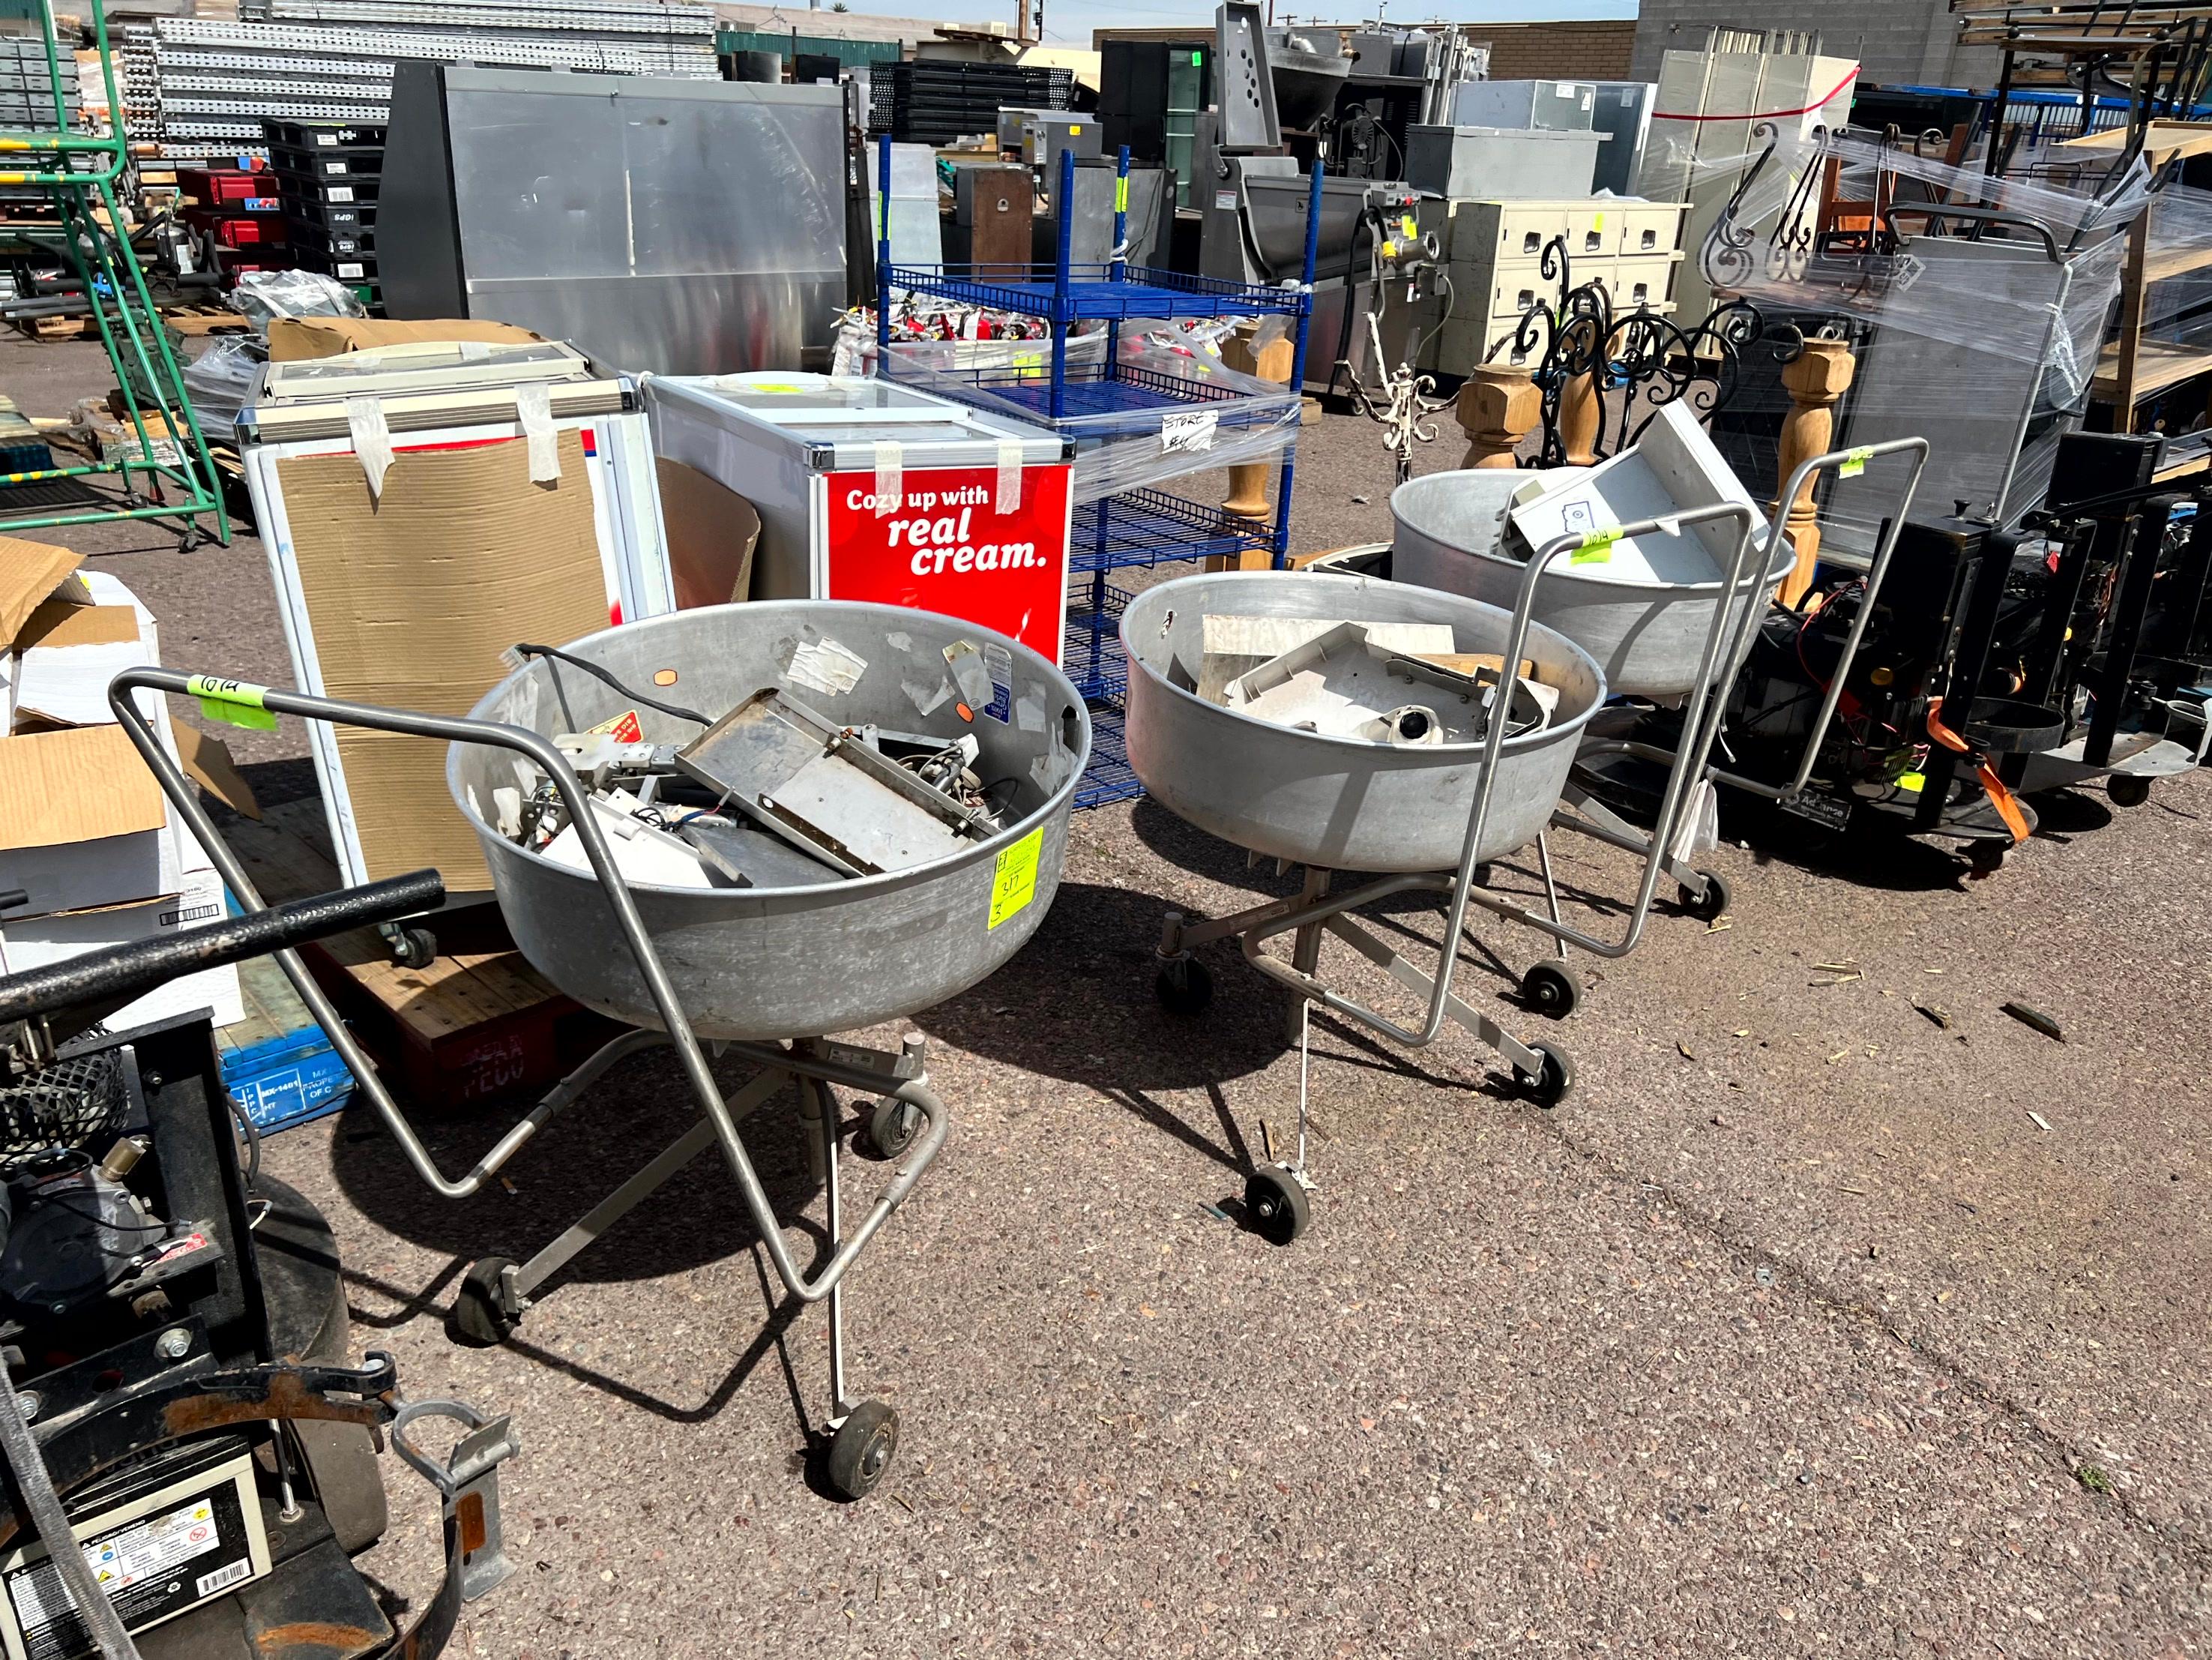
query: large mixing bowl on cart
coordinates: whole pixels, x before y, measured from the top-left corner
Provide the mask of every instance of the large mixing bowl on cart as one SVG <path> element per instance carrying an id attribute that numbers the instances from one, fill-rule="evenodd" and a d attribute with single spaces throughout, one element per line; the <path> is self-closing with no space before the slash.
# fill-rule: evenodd
<path id="1" fill-rule="evenodd" d="M 1129 762 L 1152 795 L 1179 817 L 1250 852 L 1306 866 L 1302 895 L 1203 923 L 1170 912 L 1163 928 L 1158 991 L 1170 1012 L 1195 1014 L 1211 1000 L 1211 979 L 1191 950 L 1212 939 L 1237 937 L 1247 962 L 1292 992 L 1292 1032 L 1303 1047 L 1310 1006 L 1316 1002 L 1413 1048 L 1432 1043 L 1449 1018 L 1504 1056 L 1523 1085 L 1547 1104 L 1565 1096 L 1572 1070 L 1559 1049 L 1522 1043 L 1449 991 L 1474 866 L 1528 844 L 1548 824 L 1587 723 L 1605 696 L 1605 680 L 1592 656 L 1556 631 L 1480 600 L 1366 577 L 1288 572 L 1224 572 L 1186 577 L 1146 590 L 1127 605 L 1121 627 L 1129 671 L 1126 730 Z M 1543 724 L 1508 735 L 1505 722 L 1481 723 L 1474 741 L 1403 744 L 1328 734 L 1275 723 L 1200 696 L 1208 616 L 1374 624 L 1431 623 L 1449 629 L 1452 653 L 1528 663 L 1557 701 Z M 1316 975 L 1323 931 L 1334 934 L 1427 1001 L 1425 1024 L 1408 1029 L 1329 988 Z M 1439 964 L 1425 973 L 1350 915 L 1352 908 L 1412 890 L 1450 896 Z M 1248 1181 L 1247 1206 L 1260 1231 L 1285 1243 L 1304 1231 L 1309 1214 L 1304 1065 L 1296 1157 L 1261 1163 Z M 1346 870 L 1384 874 L 1331 895 L 1332 873 Z M 1263 951 L 1265 940 L 1285 932 L 1297 935 L 1288 963 Z"/>

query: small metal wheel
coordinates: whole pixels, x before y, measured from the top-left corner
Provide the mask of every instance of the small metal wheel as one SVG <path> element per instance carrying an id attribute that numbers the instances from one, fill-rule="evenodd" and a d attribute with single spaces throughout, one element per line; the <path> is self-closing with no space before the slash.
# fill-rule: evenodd
<path id="1" fill-rule="evenodd" d="M 1577 978 L 1560 962 L 1547 959 L 1533 964 L 1523 976 L 1520 985 L 1522 1000 L 1531 1010 L 1553 1018 L 1563 1018 L 1573 1012 L 1578 1005 L 1581 989 Z"/>
<path id="2" fill-rule="evenodd" d="M 494 1347 L 504 1341 L 518 1327 L 522 1315 L 507 1290 L 504 1272 L 516 1265 L 505 1256 L 489 1256 L 476 1262 L 462 1280 L 449 1321 L 449 1332 L 454 1341 L 471 1347 Z"/>
<path id="3" fill-rule="evenodd" d="M 2136 775 L 2115 774 L 2107 776 L 2107 797 L 2113 806 L 2123 808 L 2132 808 L 2144 804 L 2150 798 L 2151 784 L 2148 778 Z"/>
<path id="4" fill-rule="evenodd" d="M 1541 1073 L 1531 1074 L 1516 1063 L 1514 1068 L 1515 1081 L 1538 1105 L 1548 1108 L 1557 1105 L 1571 1091 L 1574 1079 L 1572 1066 L 1565 1052 L 1539 1042 L 1528 1046 L 1541 1061 Z"/>
<path id="5" fill-rule="evenodd" d="M 1210 971 L 1196 959 L 1185 956 L 1165 960 L 1155 978 L 1155 993 L 1164 1007 L 1176 1015 L 1194 1016 L 1206 1010 L 1214 994 Z"/>
<path id="6" fill-rule="evenodd" d="M 1310 1206 L 1305 1189 L 1289 1171 L 1279 1165 L 1266 1165 L 1255 1170 L 1247 1181 L 1245 1203 L 1255 1230 L 1272 1243 L 1286 1246 L 1304 1233 L 1310 1219 Z"/>
<path id="7" fill-rule="evenodd" d="M 877 1156 L 886 1160 L 897 1158 L 914 1142 L 927 1121 L 921 1110 L 893 1096 L 884 1096 L 876 1104 L 866 1131 L 870 1148 Z"/>
<path id="8" fill-rule="evenodd" d="M 827 1452 L 823 1474 L 836 1493 L 850 1501 L 864 1498 L 878 1486 L 896 1453 L 899 1435 L 899 1418 L 895 1409 L 884 1403 L 870 1400 L 855 1407 L 834 1434 Z"/>
<path id="9" fill-rule="evenodd" d="M 434 961 L 438 953 L 435 935 L 426 928 L 410 927 L 400 930 L 392 943 L 392 956 L 397 965 L 411 970 L 425 969 Z"/>
<path id="10" fill-rule="evenodd" d="M 2012 845 L 2008 842 L 1993 838 L 1984 838 L 1970 842 L 1966 850 L 1970 868 L 1975 875 L 1988 876 L 2003 868 Z"/>
<path id="11" fill-rule="evenodd" d="M 1698 870 L 1697 873 L 1705 882 L 1705 891 L 1700 895 L 1684 884 L 1680 890 L 1680 905 L 1686 914 L 1698 920 L 1710 921 L 1717 920 L 1729 910 L 1732 900 L 1732 887 L 1725 878 L 1712 871 Z"/>

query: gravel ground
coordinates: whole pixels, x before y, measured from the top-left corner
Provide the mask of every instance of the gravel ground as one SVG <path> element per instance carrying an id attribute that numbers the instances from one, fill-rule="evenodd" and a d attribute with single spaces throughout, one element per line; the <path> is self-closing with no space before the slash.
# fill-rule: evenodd
<path id="1" fill-rule="evenodd" d="M 944 1157 L 855 1274 L 848 1315 L 854 1389 L 898 1406 L 905 1439 L 884 1488 L 858 1506 L 822 1498 L 805 1473 L 806 1429 L 823 1411 L 823 1316 L 782 1306 L 728 1181 L 705 1159 L 577 1262 L 502 1350 L 456 1349 L 441 1328 L 455 1277 L 480 1253 L 534 1250 L 687 1122 L 687 1098 L 665 1059 L 635 1059 L 517 1163 L 511 1184 L 462 1206 L 434 1201 L 358 1112 L 276 1139 L 270 1166 L 329 1209 L 348 1262 L 361 1342 L 393 1350 L 409 1388 L 514 1413 L 525 1450 L 503 1478 L 514 1579 L 466 1614 L 453 1652 L 523 1660 L 790 1654 L 2193 1656 L 2212 1621 L 2212 1234 L 2206 1219 L 2212 783 L 2197 775 L 2118 812 L 2094 787 L 2050 799 L 2041 833 L 1986 882 L 1911 843 L 1826 858 L 1743 824 L 1712 861 L 1736 886 L 1729 927 L 1662 914 L 1633 957 L 1594 970 L 1583 1009 L 1540 1034 L 1571 1049 L 1580 1084 L 1556 1111 L 1517 1101 L 1463 1033 L 1412 1057 L 1324 1018 L 1313 1023 L 1315 1229 L 1280 1250 L 1228 1222 L 1265 1121 L 1288 1125 L 1298 1083 L 1277 998 L 1226 949 L 1209 952 L 1220 995 L 1205 1017 L 1170 1020 L 1152 999 L 1150 950 L 1164 907 L 1216 915 L 1285 886 L 1144 802 L 1079 817 L 1059 897 L 1031 945 L 991 982 L 917 1018 L 956 1125 Z M 258 545 L 178 556 L 149 531 L 81 534 L 156 611 L 171 663 L 283 682 L 289 677 Z M 1386 535 L 1388 465 L 1369 427 L 1330 417 L 1303 447 L 1296 534 L 1302 548 Z M 103 386 L 96 353 L 0 341 L 0 383 L 38 414 Z M 1546 1025 L 1504 996 L 1538 942 L 1498 923 L 1464 958 L 1462 991 L 1524 1037 Z M 818 1217 L 786 1110 L 747 1131 L 778 1203 Z M 294 723 L 265 738 L 228 733 L 272 799 L 309 788 Z M 1625 892 L 1628 861 L 1589 844 L 1561 849 L 1571 892 Z M 403 1525 L 374 1566 L 400 1598 L 426 1588 L 421 1540 Z M 489 1144 L 499 1122 L 477 1116 L 429 1126 L 448 1170 Z M 1433 950 L 1439 908 L 1407 903 L 1381 921 Z M 1338 947 L 1327 967 L 1354 994 L 1391 995 Z M 1998 1012 L 2011 998 L 2060 1021 L 2060 1043 Z"/>

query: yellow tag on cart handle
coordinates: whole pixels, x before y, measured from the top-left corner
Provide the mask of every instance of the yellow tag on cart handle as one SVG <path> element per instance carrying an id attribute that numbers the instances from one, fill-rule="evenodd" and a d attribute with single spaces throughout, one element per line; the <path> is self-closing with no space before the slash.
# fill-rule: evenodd
<path id="1" fill-rule="evenodd" d="M 994 930 L 1029 907 L 1035 897 L 1043 827 L 1040 827 L 996 855 L 988 924 L 988 930 Z"/>
<path id="2" fill-rule="evenodd" d="M 252 730 L 275 731 L 277 726 L 276 715 L 265 708 L 266 687 L 228 678 L 198 675 L 188 678 L 186 690 L 197 702 L 203 715 L 211 720 Z"/>
<path id="3" fill-rule="evenodd" d="M 1586 533 L 1569 558 L 1571 564 L 1610 562 L 1612 545 L 1622 536 L 1622 527 L 1617 525 L 1593 530 Z"/>
<path id="4" fill-rule="evenodd" d="M 1863 473 L 1867 462 L 1873 454 L 1873 446 L 1862 446 L 1848 451 L 1838 469 L 1838 477 L 1846 478 L 1859 476 Z"/>

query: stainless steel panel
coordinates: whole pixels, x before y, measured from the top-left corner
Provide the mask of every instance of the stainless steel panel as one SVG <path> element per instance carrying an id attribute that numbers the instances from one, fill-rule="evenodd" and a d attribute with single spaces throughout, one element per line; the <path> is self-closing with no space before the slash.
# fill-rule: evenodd
<path id="1" fill-rule="evenodd" d="M 689 374 L 796 366 L 802 347 L 825 345 L 846 286 L 842 106 L 837 88 L 576 76 L 452 67 L 442 71 L 453 186 L 452 210 L 469 314 L 511 321 L 577 344 L 602 361 L 626 369 Z"/>

